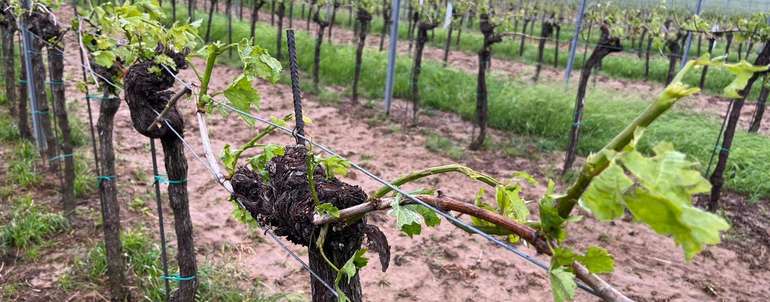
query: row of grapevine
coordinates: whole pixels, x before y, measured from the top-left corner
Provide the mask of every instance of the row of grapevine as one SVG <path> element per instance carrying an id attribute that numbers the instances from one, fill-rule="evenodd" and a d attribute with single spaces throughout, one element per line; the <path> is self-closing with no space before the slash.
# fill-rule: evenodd
<path id="1" fill-rule="evenodd" d="M 551 259 L 547 271 L 555 301 L 573 300 L 578 285 L 605 301 L 632 301 L 597 275 L 615 271 L 614 257 L 599 245 L 580 250 L 567 244 L 567 225 L 580 222 L 575 207 L 579 204 L 603 222 L 619 219 L 627 212 L 662 236 L 671 236 L 690 260 L 708 245 L 717 244 L 729 226 L 723 218 L 693 206 L 692 196 L 715 189 L 718 197 L 720 179 L 713 179 L 714 189 L 684 154 L 675 151 L 670 143 L 660 142 L 652 156 L 638 152 L 636 145 L 646 129 L 678 101 L 701 91 L 682 82 L 686 75 L 701 67 L 727 69 L 736 79 L 724 88 L 727 96 L 735 99 L 732 112 L 738 112 L 752 85 L 770 62 L 770 49 L 765 44 L 754 65 L 744 62 L 733 64 L 705 56 L 686 62 L 680 70 L 671 72 L 666 86 L 656 100 L 600 151 L 588 157 L 576 180 L 560 193 L 553 182 L 519 172 L 507 179 L 496 178 L 458 164 L 426 168 L 387 182 L 304 135 L 293 30 L 287 36 L 292 73 L 295 113 L 270 120 L 255 115 L 261 96 L 252 83 L 256 81 L 277 82 L 283 69 L 281 64 L 286 4 L 292 24 L 294 1 L 272 1 L 271 19 L 278 29 L 276 51 L 273 57 L 253 39 L 256 19 L 264 1 L 254 1 L 251 14 L 252 39 L 234 40 L 210 42 L 211 17 L 217 8 L 216 0 L 209 5 L 206 37 L 199 36 L 200 21 L 170 21 L 155 0 L 136 0 L 131 3 L 90 5 L 86 14 L 77 13 L 69 29 L 60 28 L 53 13 L 54 3 L 3 2 L 3 49 L 13 48 L 15 24 L 21 24 L 24 59 L 28 101 L 19 96 L 10 101 L 19 127 L 25 127 L 29 109 L 22 106 L 29 101 L 37 138 L 46 138 L 47 148 L 39 148 L 48 159 L 73 152 L 67 142 L 68 118 L 64 109 L 64 89 L 51 89 L 62 144 L 53 138 L 53 126 L 47 115 L 47 92 L 33 85 L 45 83 L 47 73 L 51 84 L 63 82 L 63 37 L 67 32 L 76 36 L 81 54 L 83 81 L 78 84 L 90 99 L 99 99 L 99 115 L 93 139 L 108 265 L 107 272 L 112 301 L 131 301 L 120 239 L 121 220 L 113 144 L 114 118 L 123 100 L 128 106 L 133 128 L 152 142 L 158 138 L 163 148 L 169 200 L 174 216 L 179 276 L 163 276 L 181 282 L 170 301 L 195 301 L 197 268 L 187 188 L 187 173 L 185 121 L 176 103 L 191 97 L 196 103 L 196 120 L 209 168 L 235 204 L 240 217 L 247 211 L 253 222 L 309 250 L 312 301 L 364 301 L 359 271 L 367 264 L 365 241 L 387 270 L 390 254 L 388 239 L 377 225 L 367 223 L 366 214 L 388 209 L 400 231 L 411 237 L 445 220 L 507 249 L 523 241 Z M 536 19 L 524 18 L 522 33 L 517 33 L 510 2 L 458 2 L 458 13 L 476 18 L 484 41 L 479 50 L 476 119 L 480 130 L 470 147 L 479 149 L 485 140 L 488 109 L 486 80 L 494 45 L 509 36 L 529 36 Z M 610 54 L 622 50 L 622 11 L 607 6 L 596 11 L 600 38 L 580 74 L 572 142 L 577 145 L 583 98 L 591 72 Z M 411 82 L 414 121 L 417 117 L 422 56 L 431 32 L 446 18 L 448 6 L 442 1 L 425 0 L 409 5 L 409 33 L 415 30 Z M 237 147 L 227 144 L 217 159 L 210 144 L 207 117 L 217 111 L 235 112 L 248 124 L 265 123 L 249 142 Z M 407 192 L 400 187 L 429 176 L 458 173 L 495 191 L 494 199 L 486 202 L 483 188 L 472 204 L 454 200 L 432 189 Z M 355 9 L 356 43 L 352 104 L 357 104 L 365 43 L 374 13 L 387 11 L 387 2 L 353 1 L 346 7 Z M 318 87 L 321 47 L 327 26 L 331 32 L 340 3 L 319 0 L 308 3 L 307 17 L 317 24 L 312 82 Z M 212 90 L 212 74 L 219 58 L 234 53 L 242 72 L 220 91 Z M 338 179 L 353 167 L 384 185 L 371 194 Z M 543 63 L 545 41 L 559 28 L 555 12 L 542 13 L 538 50 L 538 67 Z M 194 56 L 205 60 L 206 65 L 194 83 L 186 83 L 176 76 L 189 66 Z M 289 145 L 263 144 L 259 141 L 276 130 L 295 135 L 298 143 Z M 532 213 L 522 196 L 524 191 L 541 184 L 548 188 L 537 202 L 538 211 Z M 74 175 L 64 174 L 65 213 L 75 208 L 68 188 Z M 667 22 L 664 38 L 670 44 L 680 40 L 682 35 L 670 32 L 672 22 Z M 93 86 L 101 88 L 101 98 L 86 93 Z M 43 48 L 48 52 L 48 74 L 42 60 Z M 232 23 L 232 2 L 228 1 L 225 9 Z M 735 129 L 732 113 L 725 134 Z M 468 222 L 449 212 L 471 216 Z M 246 158 L 246 150 L 258 151 L 256 156 Z M 679 24 L 684 32 L 698 29 Z M 177 82 L 185 87 L 179 91 L 172 90 Z M 725 137 L 723 146 L 730 147 L 730 138 Z M 294 130 L 285 123 L 295 120 Z"/>

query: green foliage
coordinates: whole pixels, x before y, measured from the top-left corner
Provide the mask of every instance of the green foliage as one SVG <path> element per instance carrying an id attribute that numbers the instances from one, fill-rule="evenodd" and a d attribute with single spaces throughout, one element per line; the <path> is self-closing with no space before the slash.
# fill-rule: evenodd
<path id="1" fill-rule="evenodd" d="M 335 218 L 339 218 L 340 216 L 340 210 L 332 204 L 330 203 L 322 203 L 315 207 L 315 212 L 320 215 L 328 215 Z"/>
<path id="2" fill-rule="evenodd" d="M 75 197 L 78 198 L 84 197 L 96 190 L 97 181 L 95 183 L 96 176 L 92 171 L 86 159 L 78 156 L 76 156 L 74 161 L 75 165 L 75 177 L 73 185 Z"/>
<path id="3" fill-rule="evenodd" d="M 430 151 L 445 155 L 449 157 L 454 160 L 461 160 L 464 154 L 464 150 L 462 147 L 458 146 L 452 141 L 449 139 L 434 133 L 430 133 L 426 139 L 425 146 Z"/>
<path id="4" fill-rule="evenodd" d="M 360 269 L 364 267 L 368 264 L 368 258 L 365 257 L 365 253 L 367 252 L 367 248 L 362 248 L 355 252 L 355 253 L 351 258 L 347 260 L 345 264 L 340 268 L 335 280 L 335 285 L 336 291 L 338 295 L 338 302 L 348 302 L 350 301 L 344 292 L 340 289 L 339 284 L 342 280 L 343 276 L 347 276 L 347 282 L 349 283 L 353 277 L 357 274 Z"/>
<path id="5" fill-rule="evenodd" d="M 6 250 L 10 248 L 15 248 L 19 250 L 23 250 L 30 249 L 43 242 L 43 240 L 67 229 L 69 225 L 65 217 L 59 214 L 49 212 L 45 208 L 38 204 L 29 196 L 23 196 L 13 202 L 10 221 L 0 228 L 0 250 Z"/>
<path id="6" fill-rule="evenodd" d="M 16 125 L 12 119 L 6 115 L 2 115 L 0 118 L 0 141 L 7 143 L 16 141 L 20 138 L 20 134 Z"/>
<path id="7" fill-rule="evenodd" d="M 423 222 L 426 226 L 435 227 L 440 223 L 440 219 L 436 213 L 421 205 L 412 204 L 408 205 L 401 205 L 402 196 L 398 193 L 391 203 L 391 210 L 387 213 L 396 218 L 396 227 L 410 237 L 421 234 L 421 232 Z"/>
<path id="8" fill-rule="evenodd" d="M 560 267 L 549 271 L 549 275 L 551 284 L 551 288 L 554 300 L 557 302 L 570 301 L 574 298 L 575 292 L 577 285 L 574 279 L 574 274 L 570 272 L 565 269 Z"/>
<path id="9" fill-rule="evenodd" d="M 123 245 L 123 251 L 126 258 L 130 273 L 134 275 L 135 285 L 142 294 L 143 299 L 149 301 L 163 301 L 165 294 L 162 267 L 160 260 L 160 250 L 155 241 L 144 228 L 133 228 L 120 234 Z M 247 301 L 252 302 L 275 301 L 299 301 L 299 296 L 291 294 L 278 294 L 268 295 L 264 293 L 264 288 L 259 284 L 254 284 L 246 291 L 237 285 L 243 282 L 253 282 L 250 278 L 232 267 L 223 266 L 213 266 L 209 262 L 199 266 L 197 277 L 199 287 L 196 293 L 196 301 L 219 301 L 228 302 Z M 101 283 L 105 281 L 107 266 L 106 254 L 103 243 L 99 243 L 89 251 L 85 257 L 76 260 L 74 268 L 77 281 L 85 281 Z M 168 249 L 169 267 L 174 267 L 174 249 Z M 173 281 L 171 285 L 172 292 L 178 286 Z"/>
<path id="10" fill-rule="evenodd" d="M 34 145 L 27 141 L 22 141 L 14 147 L 12 158 L 9 163 L 8 174 L 8 180 L 9 182 L 25 188 L 38 184 L 42 181 L 42 177 L 39 173 L 37 164 L 39 157 Z"/>
<path id="11" fill-rule="evenodd" d="M 725 220 L 720 217 L 697 208 L 693 206 L 691 201 L 694 194 L 708 192 L 711 186 L 700 174 L 695 163 L 688 161 L 685 154 L 674 151 L 671 144 L 662 143 L 654 148 L 655 156 L 647 157 L 636 150 L 636 141 L 640 138 L 643 131 L 637 128 L 634 141 L 618 154 L 600 154 L 596 156 L 606 156 L 611 161 L 610 165 L 588 188 L 583 198 L 583 205 L 602 220 L 616 219 L 622 215 L 624 208 L 628 208 L 636 219 L 648 225 L 659 234 L 672 236 L 677 243 L 682 246 L 688 260 L 703 249 L 706 244 L 717 244 L 720 240 L 719 232 L 727 230 L 729 226 Z"/>
<path id="12" fill-rule="evenodd" d="M 327 179 L 330 179 L 336 176 L 345 176 L 348 174 L 351 164 L 348 160 L 338 156 L 334 156 L 317 160 L 323 166 Z"/>
<path id="13" fill-rule="evenodd" d="M 245 112 L 250 112 L 252 106 L 259 107 L 260 95 L 253 87 L 250 80 L 243 74 L 239 76 L 225 89 L 224 94 L 230 103 L 235 108 Z M 252 119 L 244 119 L 248 122 L 253 123 Z"/>

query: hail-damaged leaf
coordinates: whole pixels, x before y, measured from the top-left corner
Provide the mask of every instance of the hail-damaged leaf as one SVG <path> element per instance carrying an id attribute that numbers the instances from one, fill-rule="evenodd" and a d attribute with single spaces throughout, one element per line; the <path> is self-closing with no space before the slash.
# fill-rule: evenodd
<path id="1" fill-rule="evenodd" d="M 171 69 L 175 69 L 176 65 L 173 59 L 168 56 L 164 54 L 157 54 L 153 59 L 154 62 L 160 65 L 164 65 L 169 68 Z"/>
<path id="2" fill-rule="evenodd" d="M 584 255 L 578 256 L 575 260 L 581 263 L 592 273 L 600 274 L 605 273 L 611 273 L 614 269 L 614 260 L 612 256 L 608 252 L 606 249 L 596 246 L 590 246 Z"/>
<path id="3" fill-rule="evenodd" d="M 236 152 L 231 151 L 231 147 L 228 143 L 224 147 L 222 156 L 221 157 L 222 162 L 225 169 L 228 173 L 228 175 L 232 175 L 234 173 L 237 162 L 238 157 L 237 159 Z"/>
<path id="4" fill-rule="evenodd" d="M 724 65 L 728 71 L 735 75 L 734 80 L 729 85 L 724 88 L 724 95 L 729 98 L 736 99 L 740 99 L 741 97 L 740 93 L 746 86 L 749 80 L 754 73 L 764 71 L 769 68 L 766 66 L 755 66 L 743 59 L 741 62 L 733 64 L 724 64 Z"/>
<path id="5" fill-rule="evenodd" d="M 431 210 L 420 205 L 402 205 L 400 204 L 402 197 L 399 193 L 391 203 L 391 209 L 388 213 L 396 218 L 396 227 L 410 237 L 421 234 L 421 225 L 424 223 L 431 227 L 439 224 L 440 220 L 436 214 Z"/>
<path id="6" fill-rule="evenodd" d="M 346 262 L 340 269 L 340 273 L 344 274 L 347 278 L 348 284 L 352 278 L 356 275 L 359 270 L 364 267 L 368 264 L 368 259 L 364 254 L 368 251 L 365 247 L 355 252 L 355 254 L 349 259 Z"/>
<path id="7" fill-rule="evenodd" d="M 555 183 L 551 180 L 549 180 L 547 190 L 546 192 L 539 202 L 540 224 L 540 230 L 549 238 L 559 242 L 566 239 L 566 231 L 563 226 L 568 220 L 561 217 L 555 205 L 554 193 L 555 191 Z"/>
<path id="8" fill-rule="evenodd" d="M 624 213 L 625 206 L 623 200 L 623 195 L 625 191 L 633 185 L 633 181 L 626 176 L 622 168 L 615 163 L 611 163 L 600 175 L 594 177 L 586 191 L 581 197 L 580 204 L 592 213 L 596 218 L 606 221 L 612 220 L 621 217 Z"/>
<path id="9" fill-rule="evenodd" d="M 529 210 L 526 205 L 524 200 L 520 197 L 521 188 L 517 186 L 507 186 L 498 185 L 496 188 L 496 200 L 498 204 L 498 213 L 518 222 L 525 222 L 529 216 Z"/>
<path id="10" fill-rule="evenodd" d="M 351 163 L 347 160 L 338 156 L 332 156 L 320 160 L 319 162 L 324 168 L 327 180 L 337 176 L 345 176 L 348 174 Z"/>
<path id="11" fill-rule="evenodd" d="M 285 153 L 285 148 L 283 145 L 273 144 L 268 144 L 263 147 L 263 152 L 249 159 L 249 163 L 254 171 L 258 173 L 262 178 L 265 182 L 269 176 L 269 174 L 266 169 L 267 163 L 275 157 L 279 156 L 283 156 Z"/>
<path id="12" fill-rule="evenodd" d="M 225 96 L 233 107 L 244 112 L 250 112 L 251 107 L 254 106 L 258 107 L 260 103 L 260 94 L 252 87 L 251 82 L 243 73 L 236 78 L 224 92 Z M 243 118 L 248 124 L 253 125 L 254 121 L 249 118 Z"/>
<path id="13" fill-rule="evenodd" d="M 537 185 L 540 183 L 533 176 L 526 172 L 522 171 L 517 171 L 513 173 L 513 179 L 516 180 L 523 180 L 527 182 L 528 184 L 533 185 Z"/>
<path id="14" fill-rule="evenodd" d="M 315 207 L 315 212 L 320 215 L 328 215 L 335 218 L 339 218 L 340 216 L 340 210 L 332 204 L 330 203 L 322 203 Z"/>
<path id="15" fill-rule="evenodd" d="M 100 66 L 107 68 L 111 68 L 115 62 L 116 58 L 115 54 L 111 51 L 93 51 L 92 54 L 94 58 L 94 62 Z"/>
<path id="16" fill-rule="evenodd" d="M 561 267 L 557 268 L 551 269 L 549 274 L 551 283 L 551 288 L 553 296 L 555 302 L 571 301 L 574 297 L 577 286 L 574 274 Z"/>
<path id="17" fill-rule="evenodd" d="M 266 49 L 256 46 L 254 46 L 251 39 L 243 39 L 238 45 L 238 50 L 243 66 L 244 73 L 252 78 L 259 78 L 270 81 L 273 83 L 277 82 L 280 77 L 282 67 L 279 61 L 271 56 L 269 54 Z"/>
<path id="18" fill-rule="evenodd" d="M 563 267 L 567 269 L 570 269 L 571 264 L 577 259 L 578 255 L 570 249 L 565 247 L 557 247 L 553 249 L 553 255 L 551 258 L 551 268 L 558 268 Z"/>
<path id="19" fill-rule="evenodd" d="M 707 180 L 700 175 L 697 163 L 688 161 L 685 154 L 675 151 L 670 143 L 662 143 L 654 146 L 655 157 L 647 157 L 634 150 L 623 154 L 619 157 L 623 164 L 645 188 L 669 199 L 683 206 L 691 206 L 692 195 L 700 193 L 709 192 L 711 187 Z"/>
<path id="20" fill-rule="evenodd" d="M 638 188 L 624 198 L 628 207 L 636 219 L 648 225 L 659 234 L 672 236 L 675 242 L 683 248 L 687 260 L 691 259 L 708 244 L 716 244 L 720 242 L 720 232 L 728 229 L 729 225 L 723 218 L 688 205 L 683 205 L 642 188 Z"/>
<path id="21" fill-rule="evenodd" d="M 175 51 L 180 52 L 186 49 L 193 49 L 197 44 L 198 37 L 197 33 L 198 27 L 202 24 L 202 19 L 200 19 L 191 23 L 183 23 L 175 22 L 168 32 L 168 40 L 167 42 Z"/>

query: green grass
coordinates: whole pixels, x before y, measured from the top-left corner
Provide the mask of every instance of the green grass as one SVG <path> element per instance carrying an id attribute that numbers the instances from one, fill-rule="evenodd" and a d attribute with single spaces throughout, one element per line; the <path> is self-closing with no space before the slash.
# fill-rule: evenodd
<path id="1" fill-rule="evenodd" d="M 8 176 L 7 181 L 13 184 L 19 185 L 21 187 L 27 188 L 38 184 L 42 181 L 42 177 L 38 170 L 38 164 L 39 156 L 33 144 L 27 141 L 20 141 L 15 146 L 8 167 Z"/>
<path id="2" fill-rule="evenodd" d="M 59 214 L 50 212 L 44 207 L 38 204 L 29 196 L 23 196 L 14 201 L 11 208 L 11 216 L 9 222 L 0 227 L 0 251 L 5 252 L 9 252 L 12 248 L 21 251 L 36 251 L 35 247 L 41 244 L 48 238 L 67 229 L 68 225 L 66 218 Z"/>
<path id="3" fill-rule="evenodd" d="M 456 144 L 456 143 L 449 139 L 434 133 L 430 133 L 426 139 L 425 147 L 429 150 L 436 153 L 444 155 L 454 160 L 461 160 L 464 154 L 464 149 Z"/>
<path id="4" fill-rule="evenodd" d="M 134 228 L 122 233 L 121 239 L 128 269 L 135 276 L 136 285 L 141 292 L 143 301 L 163 301 L 165 292 L 162 266 L 160 259 L 160 249 L 156 242 L 147 231 L 141 228 Z M 298 296 L 290 294 L 280 294 L 268 295 L 264 293 L 264 288 L 259 284 L 252 284 L 247 291 L 239 287 L 238 283 L 250 278 L 238 270 L 236 266 L 215 266 L 207 263 L 199 266 L 197 278 L 199 285 L 196 295 L 196 301 L 218 301 L 227 302 L 246 301 L 257 302 L 297 300 Z M 74 276 L 68 276 L 59 282 L 71 287 L 73 282 L 88 282 L 101 284 L 107 272 L 107 262 L 105 250 L 103 243 L 99 243 L 88 252 L 86 256 L 76 261 L 74 267 Z M 173 246 L 169 246 L 169 267 L 172 271 L 175 266 L 173 262 Z M 175 282 L 171 282 L 171 291 L 175 290 L 177 286 Z"/>
<path id="5" fill-rule="evenodd" d="M 489 126 L 543 139 L 539 144 L 550 146 L 565 146 L 569 127 L 572 121 L 571 115 L 575 94 L 575 90 L 566 90 L 559 84 L 533 84 L 490 75 L 488 82 L 489 98 Z M 682 111 L 673 111 L 665 115 L 647 130 L 639 148 L 644 152 L 649 152 L 655 143 L 665 141 L 673 142 L 678 149 L 704 164 L 708 162 L 719 128 L 719 122 L 710 116 Z M 581 140 L 578 150 L 580 154 L 586 155 L 601 148 L 647 106 L 648 101 L 621 96 L 593 88 L 586 99 L 586 108 Z M 419 84 L 421 93 L 422 105 L 457 114 L 472 121 L 475 110 L 475 75 L 444 67 L 438 62 L 428 60 L 424 63 Z M 770 139 L 759 135 L 740 132 L 736 135 L 728 169 L 726 186 L 730 189 L 756 197 L 770 197 L 770 183 L 763 180 L 770 179 L 770 153 L 761 151 L 770 148 Z M 322 84 L 348 87 L 352 81 L 355 49 L 349 45 L 330 45 L 325 43 L 323 46 L 320 73 Z M 387 59 L 385 54 L 368 48 L 364 54 L 363 75 L 359 85 L 362 97 L 382 98 Z M 394 95 L 399 98 L 407 98 L 409 94 L 409 78 L 411 61 L 408 57 L 400 56 L 396 68 Z M 314 39 L 303 32 L 297 32 L 298 61 L 301 69 L 307 72 L 312 68 Z M 257 25 L 256 41 L 274 54 L 276 29 L 265 25 Z M 212 39 L 226 40 L 226 18 L 217 14 L 212 27 Z M 248 24 L 235 21 L 233 25 L 233 36 L 237 40 L 248 35 L 249 29 Z M 206 31 L 204 23 L 200 31 Z"/>
<path id="6" fill-rule="evenodd" d="M 630 45 L 631 40 L 622 40 L 626 52 L 619 54 L 614 54 L 604 59 L 601 72 L 614 78 L 621 78 L 633 80 L 644 80 L 644 59 L 636 57 L 635 46 Z M 523 62 L 529 64 L 537 64 L 537 42 L 526 39 L 523 56 L 519 56 L 520 42 L 520 37 L 505 38 L 504 42 L 493 45 L 493 57 L 501 58 Z M 475 27 L 463 28 L 459 45 L 456 44 L 457 30 L 453 32 L 451 47 L 452 51 L 458 50 L 475 55 L 483 43 L 483 37 L 478 30 L 476 22 Z M 649 79 L 662 84 L 666 82 L 668 67 L 668 59 L 661 55 L 661 51 L 653 47 L 651 54 Z M 722 90 L 732 78 L 728 71 L 711 69 L 708 74 L 703 88 L 709 93 L 721 94 Z M 446 43 L 447 31 L 438 27 L 433 34 L 428 35 L 434 39 L 429 40 L 428 44 L 434 47 L 443 49 Z M 567 46 L 575 27 L 569 22 L 565 22 L 560 33 L 560 46 Z M 549 39 L 544 50 L 544 65 L 553 66 L 555 48 L 553 42 Z M 340 9 L 337 14 L 335 22 L 336 26 L 352 30 L 349 21 L 347 10 Z M 585 46 L 580 43 L 576 53 L 576 60 L 574 65 L 575 77 L 584 63 Z M 384 24 L 381 15 L 376 15 L 372 20 L 370 33 L 380 35 Z M 399 28 L 399 37 L 400 43 L 408 43 L 408 22 L 401 20 Z M 568 57 L 568 50 L 564 49 L 559 52 L 557 64 L 559 68 L 566 68 Z M 698 85 L 700 78 L 700 72 L 686 76 L 684 82 L 693 85 Z M 714 56 L 722 55 L 725 50 L 726 41 L 720 40 L 713 51 Z M 734 42 L 731 48 L 729 59 L 732 63 L 737 61 L 738 42 Z M 593 28 L 588 46 L 598 43 L 599 34 L 597 29 Z M 265 22 L 270 18 L 269 4 L 262 7 L 263 14 L 260 19 Z M 693 37 L 690 57 L 697 57 L 697 38 Z M 541 24 L 535 23 L 534 36 L 540 36 Z M 752 90 L 751 99 L 755 99 L 758 95 L 759 89 L 755 86 Z M 702 45 L 702 53 L 707 52 L 707 41 L 703 38 Z M 753 48 L 755 53 L 761 47 L 760 43 L 756 43 Z M 294 9 L 295 18 L 299 18 L 300 10 Z M 584 28 L 582 35 L 587 35 L 587 28 Z M 517 30 L 521 30 L 521 21 Z M 528 24 L 527 32 L 531 31 Z M 592 49 L 588 49 L 589 56 Z M 287 19 L 284 24 L 289 24 Z"/>

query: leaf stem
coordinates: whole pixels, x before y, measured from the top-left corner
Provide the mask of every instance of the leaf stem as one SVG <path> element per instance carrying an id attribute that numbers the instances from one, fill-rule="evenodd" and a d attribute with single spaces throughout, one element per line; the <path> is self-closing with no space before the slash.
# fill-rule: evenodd
<path id="1" fill-rule="evenodd" d="M 451 165 L 438 166 L 416 171 L 396 179 L 391 183 L 395 186 L 398 186 L 430 176 L 446 173 L 454 172 L 462 174 L 474 180 L 477 180 L 490 186 L 495 187 L 498 185 L 502 185 L 502 183 L 496 179 L 492 177 L 462 165 L 456 164 L 449 164 Z M 375 192 L 371 197 L 376 199 L 384 197 L 387 194 L 392 191 L 391 187 L 385 186 Z"/>

